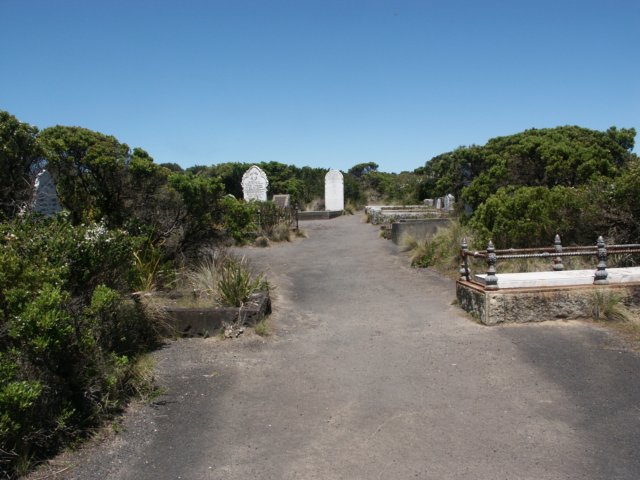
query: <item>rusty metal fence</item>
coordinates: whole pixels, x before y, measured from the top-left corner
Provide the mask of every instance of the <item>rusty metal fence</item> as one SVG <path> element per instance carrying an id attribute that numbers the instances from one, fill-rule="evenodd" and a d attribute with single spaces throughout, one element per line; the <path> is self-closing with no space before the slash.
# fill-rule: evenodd
<path id="1" fill-rule="evenodd" d="M 551 259 L 553 271 L 561 271 L 565 269 L 563 262 L 563 257 L 576 257 L 583 256 L 596 257 L 598 261 L 594 278 L 594 285 L 608 285 L 607 260 L 608 255 L 619 254 L 640 254 L 640 244 L 612 245 L 606 245 L 602 236 L 598 237 L 596 244 L 591 246 L 577 246 L 563 247 L 560 236 L 556 235 L 552 247 L 540 248 L 508 249 L 495 249 L 493 242 L 489 241 L 486 250 L 474 251 L 469 250 L 466 239 L 461 244 L 460 256 L 461 260 L 460 267 L 460 280 L 478 283 L 473 279 L 469 266 L 469 259 L 474 258 L 485 259 L 487 267 L 484 285 L 486 289 L 498 289 L 497 264 L 498 260 L 525 259 L 537 258 L 542 259 Z"/>

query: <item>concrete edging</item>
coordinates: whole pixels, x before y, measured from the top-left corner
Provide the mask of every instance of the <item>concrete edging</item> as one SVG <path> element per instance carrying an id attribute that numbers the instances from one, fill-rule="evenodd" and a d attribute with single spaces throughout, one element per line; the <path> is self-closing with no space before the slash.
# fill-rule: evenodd
<path id="1" fill-rule="evenodd" d="M 259 292 L 252 295 L 247 303 L 240 308 L 232 307 L 179 307 L 167 306 L 163 308 L 169 317 L 170 328 L 177 334 L 188 336 L 199 336 L 208 335 L 218 330 L 226 323 L 235 323 L 239 314 L 243 319 L 242 324 L 254 325 L 271 312 L 271 300 L 268 292 Z"/>

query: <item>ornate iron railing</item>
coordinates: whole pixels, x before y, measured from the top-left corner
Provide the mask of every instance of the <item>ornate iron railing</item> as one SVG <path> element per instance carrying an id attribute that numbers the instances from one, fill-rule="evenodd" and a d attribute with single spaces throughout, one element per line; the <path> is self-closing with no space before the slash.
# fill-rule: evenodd
<path id="1" fill-rule="evenodd" d="M 607 256 L 615 254 L 640 254 L 640 244 L 612 245 L 606 245 L 602 236 L 599 236 L 594 246 L 577 246 L 563 247 L 559 235 L 556 235 L 552 247 L 544 248 L 502 249 L 496 250 L 493 242 L 489 241 L 486 250 L 470 252 L 465 238 L 461 245 L 460 279 L 473 282 L 469 266 L 469 258 L 482 258 L 486 260 L 487 267 L 484 285 L 486 289 L 499 289 L 496 264 L 500 260 L 539 258 L 543 259 L 548 258 L 552 259 L 554 271 L 564 271 L 563 257 L 593 256 L 597 257 L 598 261 L 594 277 L 594 285 L 604 285 L 609 283 L 607 270 Z"/>

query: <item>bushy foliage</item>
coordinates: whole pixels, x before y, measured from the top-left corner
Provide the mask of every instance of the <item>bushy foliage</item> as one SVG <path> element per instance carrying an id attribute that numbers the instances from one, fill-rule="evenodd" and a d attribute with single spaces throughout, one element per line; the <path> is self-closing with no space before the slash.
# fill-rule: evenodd
<path id="1" fill-rule="evenodd" d="M 470 223 L 477 231 L 479 240 L 485 247 L 490 238 L 498 248 L 551 246 L 556 233 L 560 234 L 564 244 L 588 244 L 595 243 L 594 232 L 603 228 L 603 219 L 599 217 L 600 206 L 594 198 L 589 195 L 590 190 L 585 188 L 559 187 L 550 188 L 543 187 L 506 187 L 500 189 L 479 206 Z"/>
<path id="2" fill-rule="evenodd" d="M 250 234 L 257 232 L 257 216 L 258 206 L 257 202 L 246 202 L 238 200 L 233 197 L 226 197 L 221 201 L 222 215 L 222 222 L 227 230 L 227 234 L 233 238 L 237 242 L 241 244 L 247 241 Z"/>
<path id="3" fill-rule="evenodd" d="M 635 130 L 612 127 L 604 133 L 575 126 L 566 126 L 548 129 L 532 129 L 513 135 L 493 138 L 483 146 L 460 147 L 454 151 L 437 156 L 430 160 L 421 171 L 426 177 L 422 192 L 423 196 L 434 197 L 452 193 L 458 198 L 462 197 L 472 208 L 476 208 L 501 187 L 512 186 L 577 186 L 586 184 L 600 177 L 613 177 L 635 157 L 631 152 L 634 144 Z"/>
<path id="4" fill-rule="evenodd" d="M 138 304 L 127 297 L 133 273 L 132 254 L 142 241 L 121 231 L 108 230 L 100 224 L 74 226 L 60 217 L 47 221 L 18 220 L 0 224 L 0 466 L 8 471 L 21 458 L 55 449 L 63 441 L 76 435 L 80 429 L 96 424 L 102 417 L 120 406 L 133 387 L 131 370 L 135 356 L 153 344 L 157 337 L 151 321 Z"/>
<path id="5" fill-rule="evenodd" d="M 15 217 L 31 198 L 31 184 L 33 180 L 35 168 L 39 165 L 41 158 L 41 150 L 37 140 L 38 129 L 25 123 L 19 121 L 12 115 L 4 111 L 0 111 L 0 220 Z"/>

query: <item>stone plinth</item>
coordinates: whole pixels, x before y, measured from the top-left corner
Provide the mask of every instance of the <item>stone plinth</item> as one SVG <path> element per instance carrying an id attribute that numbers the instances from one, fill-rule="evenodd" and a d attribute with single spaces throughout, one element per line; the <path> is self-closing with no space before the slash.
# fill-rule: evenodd
<path id="1" fill-rule="evenodd" d="M 511 288 L 496 290 L 485 290 L 483 286 L 475 283 L 459 280 L 456 284 L 456 293 L 459 305 L 481 323 L 487 325 L 496 325 L 502 323 L 524 323 L 563 319 L 583 319 L 592 317 L 592 306 L 596 292 L 609 292 L 621 297 L 626 304 L 637 304 L 640 300 L 640 283 L 635 282 L 607 285 L 593 285 L 517 288 Z"/>

